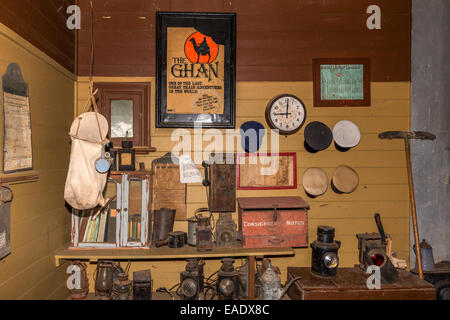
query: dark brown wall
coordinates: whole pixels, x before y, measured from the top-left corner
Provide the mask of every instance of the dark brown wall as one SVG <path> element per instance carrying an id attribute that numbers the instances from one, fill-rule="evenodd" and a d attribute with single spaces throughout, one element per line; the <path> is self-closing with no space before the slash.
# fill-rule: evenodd
<path id="1" fill-rule="evenodd" d="M 70 30 L 66 26 L 66 20 L 68 16 L 66 13 L 67 6 L 74 3 L 74 0 L 0 0 L 0 22 L 4 24 L 55 60 L 71 72 L 75 71 L 75 32 Z"/>
<path id="2" fill-rule="evenodd" d="M 411 0 L 219 0 L 95 0 L 94 5 L 95 55 L 94 76 L 155 76 L 155 11 L 216 12 L 237 12 L 237 80 L 242 81 L 308 81 L 312 80 L 312 59 L 323 57 L 369 57 L 371 61 L 371 81 L 410 81 L 410 60 Z M 79 0 L 83 12 L 82 19 L 82 28 L 79 32 L 78 53 L 78 75 L 89 75 L 90 41 L 90 25 L 89 0 Z M 382 30 L 370 30 L 366 29 L 367 7 L 375 3 L 381 7 Z"/>

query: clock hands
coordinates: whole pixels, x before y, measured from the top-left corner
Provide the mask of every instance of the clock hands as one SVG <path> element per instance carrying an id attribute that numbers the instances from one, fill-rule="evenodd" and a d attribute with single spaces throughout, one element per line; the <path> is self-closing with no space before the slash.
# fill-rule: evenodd
<path id="1" fill-rule="evenodd" d="M 301 100 L 294 96 L 289 94 L 284 94 L 277 96 L 270 101 L 266 108 L 266 120 L 270 128 L 280 130 L 280 134 L 288 135 L 297 132 L 302 126 L 306 116 L 305 111 L 305 107 L 301 101 Z"/>
<path id="2" fill-rule="evenodd" d="M 286 119 L 289 117 L 287 116 L 291 114 L 287 113 L 289 112 L 289 99 L 287 99 L 287 103 L 286 114 Z"/>

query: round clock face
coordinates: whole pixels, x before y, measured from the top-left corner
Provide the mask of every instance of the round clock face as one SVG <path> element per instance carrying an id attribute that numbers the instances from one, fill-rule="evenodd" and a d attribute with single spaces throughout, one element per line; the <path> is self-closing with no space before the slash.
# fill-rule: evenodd
<path id="1" fill-rule="evenodd" d="M 306 118 L 306 109 L 302 101 L 298 98 L 292 95 L 286 94 L 282 94 L 272 99 L 269 103 L 266 109 L 266 120 L 270 128 L 279 130 L 280 134 L 288 135 L 296 132 L 302 128 Z"/>

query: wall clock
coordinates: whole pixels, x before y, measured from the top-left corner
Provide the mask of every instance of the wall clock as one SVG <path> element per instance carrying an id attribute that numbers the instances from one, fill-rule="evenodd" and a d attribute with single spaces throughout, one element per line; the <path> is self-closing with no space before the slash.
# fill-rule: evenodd
<path id="1" fill-rule="evenodd" d="M 278 129 L 280 134 L 287 135 L 293 134 L 300 130 L 306 119 L 306 109 L 304 103 L 296 96 L 288 94 L 282 94 L 273 98 L 267 105 L 265 116 L 268 124 L 271 129 Z"/>

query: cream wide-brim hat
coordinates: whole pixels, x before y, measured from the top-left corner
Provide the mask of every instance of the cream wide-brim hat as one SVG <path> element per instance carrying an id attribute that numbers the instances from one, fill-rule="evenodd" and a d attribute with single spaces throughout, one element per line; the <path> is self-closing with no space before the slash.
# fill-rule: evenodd
<path id="1" fill-rule="evenodd" d="M 332 178 L 332 184 L 336 190 L 342 193 L 351 193 L 355 191 L 359 184 L 359 176 L 357 172 L 353 169 L 348 166 L 342 165 L 337 167 L 334 172 Z"/>
<path id="2" fill-rule="evenodd" d="M 311 196 L 319 196 L 323 194 L 327 191 L 328 185 L 328 177 L 324 170 L 316 167 L 313 167 L 306 170 L 303 175 L 302 182 L 304 190 Z"/>

